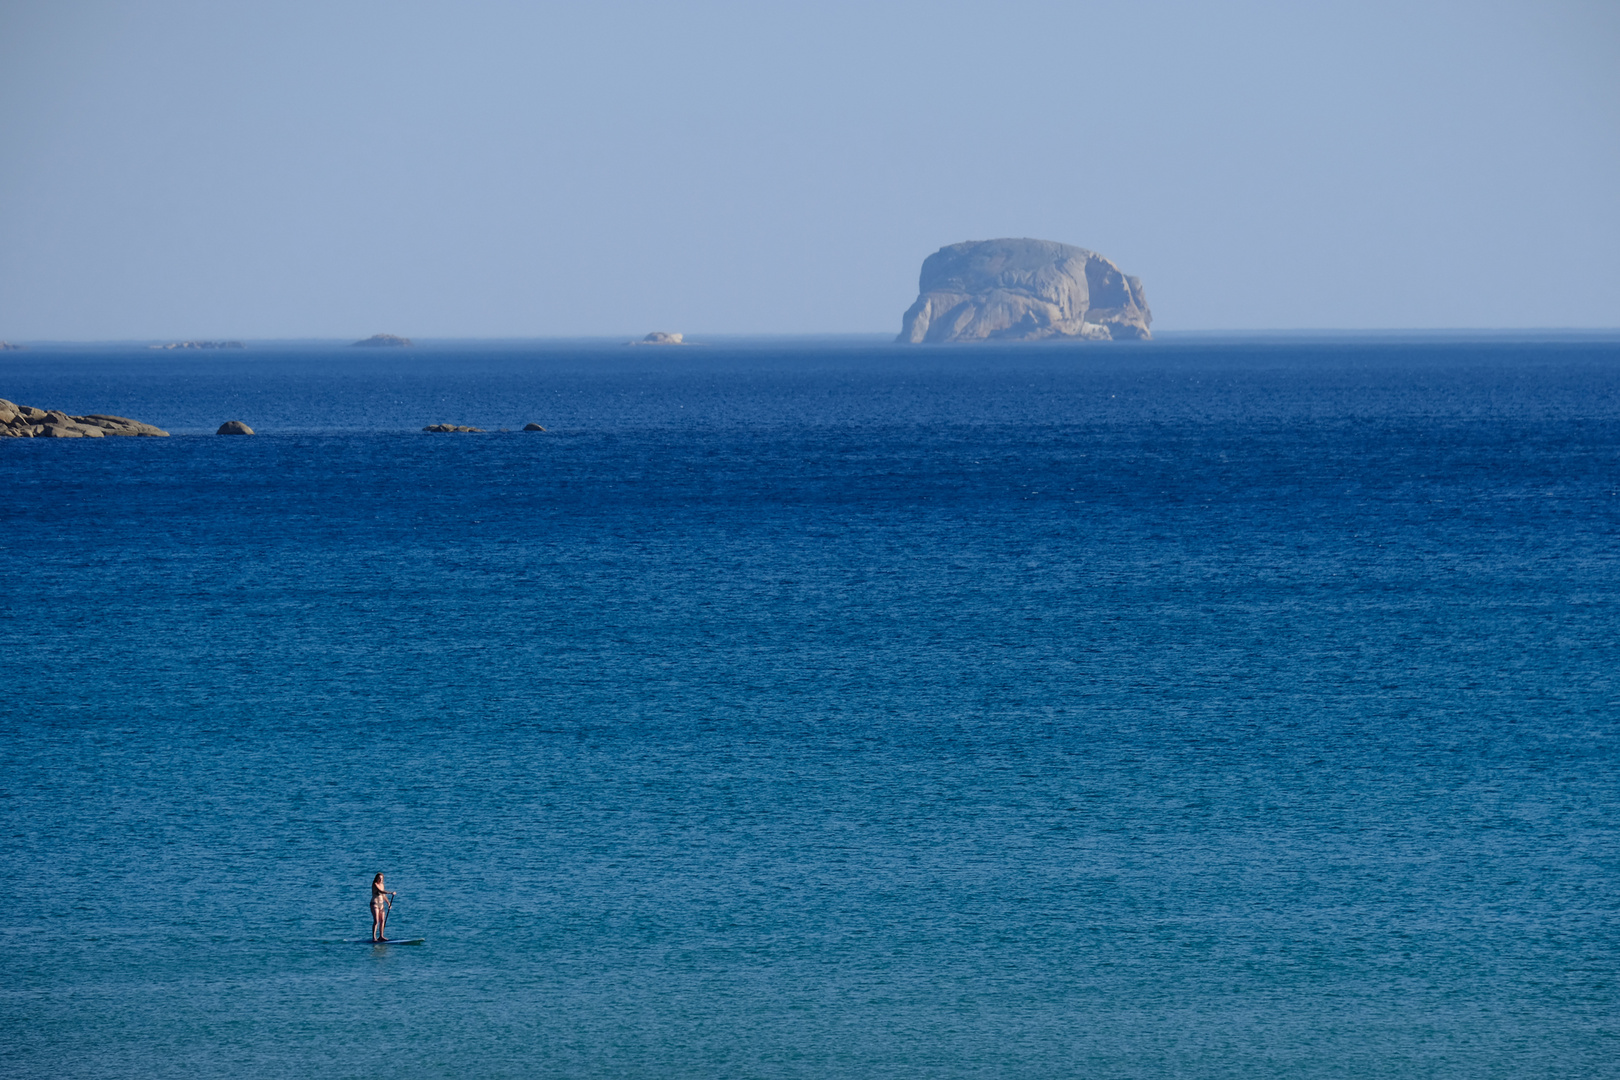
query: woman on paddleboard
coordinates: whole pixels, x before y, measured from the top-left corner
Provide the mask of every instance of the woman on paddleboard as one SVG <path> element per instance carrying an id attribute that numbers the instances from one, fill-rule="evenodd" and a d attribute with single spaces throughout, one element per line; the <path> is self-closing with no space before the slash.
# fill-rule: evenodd
<path id="1" fill-rule="evenodd" d="M 371 887 L 371 910 L 373 922 L 372 941 L 383 941 L 386 936 L 385 929 L 387 916 L 391 908 L 392 898 L 398 894 L 384 889 L 384 874 L 377 873 Z"/>

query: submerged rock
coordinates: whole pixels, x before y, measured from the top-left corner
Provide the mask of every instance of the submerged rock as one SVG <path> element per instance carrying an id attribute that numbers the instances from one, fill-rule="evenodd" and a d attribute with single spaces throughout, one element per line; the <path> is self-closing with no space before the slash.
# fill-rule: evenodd
<path id="1" fill-rule="evenodd" d="M 1151 316 L 1140 279 L 1125 275 L 1115 263 L 1094 252 L 1070 245 L 1034 239 L 1001 239 L 960 243 L 944 247 L 923 261 L 918 298 L 904 316 L 899 341 L 907 343 L 1062 338 L 1113 340 L 1150 338 Z"/>
<path id="2" fill-rule="evenodd" d="M 470 433 L 483 433 L 485 429 L 469 426 L 446 424 L 428 425 L 422 429 L 426 432 L 443 433 L 457 432 Z"/>
<path id="3" fill-rule="evenodd" d="M 0 398 L 0 437 L 36 437 L 59 438 L 67 437 L 142 436 L 167 437 L 169 433 L 157 427 L 127 418 L 100 414 L 82 415 L 69 415 L 57 410 L 44 410 L 29 406 L 21 406 Z"/>
<path id="4" fill-rule="evenodd" d="M 385 333 L 380 333 L 352 344 L 358 347 L 410 347 L 414 344 L 407 338 Z"/>
<path id="5" fill-rule="evenodd" d="M 254 435 L 254 430 L 243 422 L 234 420 L 226 422 L 219 427 L 216 434 L 221 435 Z"/>

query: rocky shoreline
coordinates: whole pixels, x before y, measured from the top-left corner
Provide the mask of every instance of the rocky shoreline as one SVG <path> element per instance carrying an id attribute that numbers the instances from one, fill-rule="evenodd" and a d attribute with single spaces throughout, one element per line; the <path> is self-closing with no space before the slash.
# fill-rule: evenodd
<path id="1" fill-rule="evenodd" d="M 168 437 L 170 433 L 155 426 L 128 418 L 101 414 L 71 415 L 58 410 L 45 410 L 0 399 L 0 437 L 85 438 L 99 438 L 110 436 Z M 485 429 L 473 426 L 442 423 L 425 426 L 422 431 L 436 433 L 484 433 Z M 217 430 L 217 435 L 254 435 L 253 429 L 241 420 L 226 421 Z M 522 428 L 527 432 L 546 432 L 545 427 L 531 421 Z"/>
<path id="2" fill-rule="evenodd" d="M 44 410 L 29 406 L 21 406 L 0 398 L 0 437 L 97 438 L 108 436 L 132 436 L 167 437 L 169 433 L 157 427 L 127 418 L 100 414 L 70 415 L 57 410 Z"/>

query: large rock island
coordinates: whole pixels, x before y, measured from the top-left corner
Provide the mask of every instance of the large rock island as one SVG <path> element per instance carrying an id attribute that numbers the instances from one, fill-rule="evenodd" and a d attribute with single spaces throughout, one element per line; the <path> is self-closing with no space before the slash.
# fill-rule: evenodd
<path id="1" fill-rule="evenodd" d="M 1116 340 L 1150 338 L 1151 316 L 1140 279 L 1125 275 L 1113 261 L 1086 249 L 1050 241 L 1030 239 L 995 239 L 946 246 L 923 261 L 918 299 L 904 315 L 899 341 L 908 343 L 1061 338 Z"/>

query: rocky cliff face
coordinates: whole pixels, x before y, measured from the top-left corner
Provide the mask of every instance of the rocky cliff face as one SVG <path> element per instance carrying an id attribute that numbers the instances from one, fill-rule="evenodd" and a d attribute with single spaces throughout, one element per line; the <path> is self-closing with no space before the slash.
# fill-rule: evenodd
<path id="1" fill-rule="evenodd" d="M 923 262 L 917 300 L 905 314 L 898 341 L 911 343 L 983 340 L 1030 340 L 1053 338 L 1113 340 L 1150 338 L 1151 316 L 1139 278 L 1127 276 L 1111 260 L 1083 248 L 1035 239 L 1001 239 L 960 243 L 944 247 Z"/>

